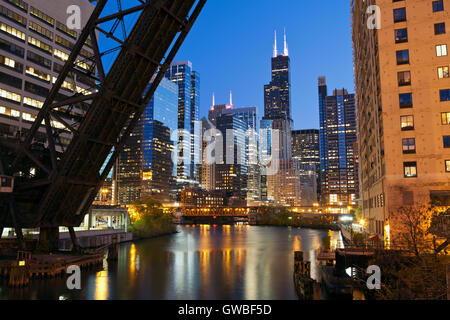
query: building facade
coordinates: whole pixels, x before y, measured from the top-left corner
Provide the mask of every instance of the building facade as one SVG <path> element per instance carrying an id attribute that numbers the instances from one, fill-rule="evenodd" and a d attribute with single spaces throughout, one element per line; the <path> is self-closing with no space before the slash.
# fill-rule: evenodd
<path id="1" fill-rule="evenodd" d="M 178 86 L 164 77 L 137 125 L 131 134 L 123 150 L 119 156 L 117 175 L 118 183 L 118 204 L 130 204 L 135 200 L 151 198 L 167 203 L 171 199 L 169 194 L 176 174 L 172 157 L 175 142 L 171 138 L 171 132 L 177 128 L 178 111 Z"/>
<path id="2" fill-rule="evenodd" d="M 261 180 L 262 199 L 271 202 L 282 205 L 291 206 L 297 206 L 301 205 L 300 183 L 298 162 L 292 158 L 292 151 L 291 132 L 292 130 L 290 80 L 290 59 L 287 47 L 286 34 L 284 37 L 284 49 L 282 54 L 278 54 L 276 34 L 275 35 L 274 51 L 272 59 L 272 78 L 270 83 L 264 87 L 264 116 L 261 122 L 261 132 L 260 137 L 262 164 L 267 167 L 263 169 Z M 267 165 L 270 164 L 270 170 Z"/>
<path id="3" fill-rule="evenodd" d="M 292 131 L 292 153 L 293 157 L 298 159 L 303 172 L 303 176 L 309 180 L 311 179 L 311 174 L 315 173 L 316 179 L 315 183 L 316 187 L 316 201 L 320 199 L 320 131 L 317 129 L 307 129 L 305 130 L 296 130 Z M 307 181 L 302 182 L 302 186 Z"/>
<path id="4" fill-rule="evenodd" d="M 367 232 L 389 239 L 395 237 L 396 226 L 391 224 L 391 219 L 399 208 L 432 204 L 450 205 L 450 82 L 449 73 L 450 59 L 448 55 L 449 37 L 445 27 L 450 25 L 449 14 L 450 4 L 449 0 L 437 1 L 412 0 L 404 1 L 379 0 L 362 2 L 354 0 L 352 4 L 353 18 L 353 34 L 356 89 L 358 100 L 359 140 L 359 156 L 363 217 L 368 221 Z M 380 26 L 367 27 L 367 6 L 376 4 L 380 10 L 379 17 Z"/>
<path id="5" fill-rule="evenodd" d="M 357 170 L 355 166 L 355 143 L 357 139 L 356 110 L 355 94 L 349 94 L 346 89 L 334 90 L 331 96 L 327 96 L 327 87 L 325 77 L 319 77 L 319 84 L 320 137 L 321 197 L 322 205 L 330 207 L 341 207 L 355 206 L 357 203 L 359 187 L 358 182 L 355 178 Z M 341 209 L 335 208 L 336 213 L 342 213 Z"/>
<path id="6" fill-rule="evenodd" d="M 166 74 L 167 78 L 178 85 L 178 130 L 186 130 L 187 135 L 179 134 L 178 143 L 180 145 L 178 155 L 182 160 L 177 160 L 177 178 L 179 187 L 183 188 L 191 184 L 195 184 L 196 168 L 195 163 L 199 163 L 199 153 L 200 147 L 198 138 L 200 134 L 198 124 L 200 97 L 200 74 L 193 70 L 191 61 L 179 61 L 171 64 Z"/>
<path id="7" fill-rule="evenodd" d="M 60 0 L 50 6 L 48 1 L 40 0 L 5 0 L 0 3 L 0 136 L 8 138 L 21 139 L 26 135 L 64 65 L 81 31 L 70 29 L 66 26 L 67 14 L 67 8 L 71 5 L 78 5 L 81 9 L 83 27 L 95 7 L 86 0 Z M 94 92 L 95 83 L 82 75 L 73 73 L 63 84 L 57 98 L 67 98 L 79 93 L 88 94 Z M 57 151 L 62 151 L 70 142 L 72 135 L 70 131 L 61 121 L 51 120 L 52 128 L 60 129 L 55 141 Z M 90 39 L 83 48 L 77 60 L 78 69 L 87 73 L 91 66 L 86 58 L 93 55 Z M 77 116 L 83 116 L 86 109 L 77 104 L 71 111 L 60 107 L 59 115 L 65 122 L 72 124 Z M 37 142 L 47 145 L 45 124 L 38 131 Z"/>

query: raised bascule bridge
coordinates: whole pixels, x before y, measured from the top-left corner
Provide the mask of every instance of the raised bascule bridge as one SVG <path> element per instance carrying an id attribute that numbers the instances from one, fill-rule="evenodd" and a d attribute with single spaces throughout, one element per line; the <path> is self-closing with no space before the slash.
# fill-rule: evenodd
<path id="1" fill-rule="evenodd" d="M 22 228 L 40 228 L 40 239 L 57 240 L 59 226 L 68 227 L 75 249 L 78 245 L 74 230 L 81 223 L 130 134 L 141 116 L 159 84 L 205 4 L 207 0 L 149 0 L 145 1 L 97 0 L 92 2 L 95 6 L 58 77 L 31 127 L 24 136 L 15 138 L 0 138 L 0 236 L 3 228 L 15 228 L 20 250 L 24 248 Z M 74 75 L 90 80 L 92 88 L 85 93 L 78 93 L 68 97 L 61 94 L 62 87 L 67 79 L 74 79 Z M 104 51 L 98 46 L 99 34 L 106 36 L 116 46 Z M 83 45 L 88 42 L 93 49 L 93 55 L 86 59 L 80 55 Z M 62 131 L 71 133 L 70 143 L 60 143 Z M 137 18 L 135 24 L 128 31 L 126 21 L 131 17 Z M 114 60 L 108 72 L 105 63 L 113 56 Z M 80 62 L 89 66 L 90 71 L 80 67 Z M 54 121 L 60 122 L 64 128 L 53 126 Z M 112 5 L 116 7 L 114 14 L 107 8 Z M 73 109 L 82 110 L 82 114 L 74 113 Z M 151 81 L 150 90 L 146 90 Z"/>

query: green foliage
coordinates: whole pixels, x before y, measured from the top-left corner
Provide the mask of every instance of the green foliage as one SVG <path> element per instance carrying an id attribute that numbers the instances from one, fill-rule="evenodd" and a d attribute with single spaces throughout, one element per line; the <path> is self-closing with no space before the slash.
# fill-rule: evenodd
<path id="1" fill-rule="evenodd" d="M 164 214 L 162 206 L 158 201 L 152 199 L 148 199 L 144 201 L 137 201 L 132 204 L 137 214 L 137 218 L 129 228 L 135 238 L 147 238 L 176 232 L 176 226 L 173 222 L 173 217 L 169 214 Z"/>

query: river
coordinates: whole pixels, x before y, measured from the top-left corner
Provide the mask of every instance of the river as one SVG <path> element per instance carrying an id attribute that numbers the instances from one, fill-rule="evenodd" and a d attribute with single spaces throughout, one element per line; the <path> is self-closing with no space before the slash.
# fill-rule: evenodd
<path id="1" fill-rule="evenodd" d="M 0 284 L 0 299 L 101 299 L 185 299 L 189 300 L 232 299 L 292 300 L 297 298 L 293 282 L 293 265 L 294 251 L 303 251 L 305 260 L 312 261 L 311 272 L 313 278 L 319 279 L 319 271 L 316 262 L 316 250 L 320 247 L 323 237 L 329 235 L 334 246 L 340 239 L 340 232 L 293 228 L 254 226 L 179 226 L 179 233 L 169 236 L 123 244 L 120 249 L 118 261 L 113 263 L 104 262 L 103 270 L 82 272 L 81 283 L 81 290 L 68 290 L 66 284 L 67 276 L 45 280 L 34 280 L 27 288 L 17 289 L 9 289 L 5 280 Z"/>

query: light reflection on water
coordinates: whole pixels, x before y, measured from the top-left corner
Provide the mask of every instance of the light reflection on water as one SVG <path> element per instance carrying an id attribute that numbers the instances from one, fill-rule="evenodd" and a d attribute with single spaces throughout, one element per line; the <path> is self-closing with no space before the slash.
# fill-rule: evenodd
<path id="1" fill-rule="evenodd" d="M 320 247 L 323 237 L 329 235 L 332 247 L 340 241 L 340 233 L 306 229 L 245 226 L 202 226 L 180 227 L 180 234 L 121 245 L 118 262 L 105 264 L 104 270 L 85 272 L 82 276 L 82 291 L 72 291 L 66 289 L 64 278 L 41 281 L 34 281 L 30 287 L 23 289 L 8 289 L 3 282 L 0 286 L 0 299 L 61 299 L 139 299 L 297 299 L 292 279 L 294 251 L 303 251 L 305 260 L 312 261 L 311 268 L 312 277 L 318 279 L 319 271 L 316 262 L 316 250 Z"/>

